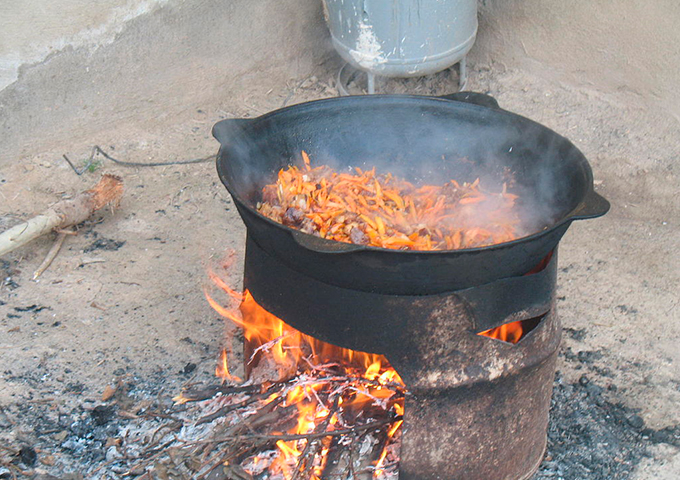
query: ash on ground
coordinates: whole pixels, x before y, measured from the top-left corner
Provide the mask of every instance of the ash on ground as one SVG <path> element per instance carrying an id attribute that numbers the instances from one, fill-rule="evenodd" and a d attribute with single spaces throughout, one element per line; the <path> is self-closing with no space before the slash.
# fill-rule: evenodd
<path id="1" fill-rule="evenodd" d="M 605 480 L 628 479 L 642 459 L 650 456 L 649 447 L 663 443 L 680 447 L 680 425 L 659 430 L 654 430 L 646 427 L 642 418 L 633 410 L 607 400 L 606 391 L 616 392 L 617 388 L 612 382 L 605 386 L 600 383 L 610 375 L 606 368 L 601 367 L 603 355 L 597 351 L 582 351 L 575 355 L 568 347 L 562 354 L 567 362 L 582 364 L 590 374 L 583 374 L 576 383 L 565 382 L 561 374 L 557 373 L 553 392 L 548 435 L 548 445 L 545 458 L 533 480 Z"/>
<path id="2" fill-rule="evenodd" d="M 25 478 L 44 480 L 112 479 L 123 478 L 191 478 L 186 472 L 198 467 L 184 464 L 193 460 L 172 456 L 169 447 L 179 441 L 209 437 L 213 423 L 196 424 L 196 419 L 210 413 L 210 403 L 200 402 L 192 405 L 174 406 L 170 399 L 139 390 L 122 389 L 107 402 L 91 402 L 66 411 L 57 405 L 45 403 L 17 405 L 0 409 L 0 433 L 5 442 L 4 448 L 0 449 L 0 479 Z M 555 383 L 548 436 L 548 447 L 545 459 L 533 480 L 599 480 L 628 479 L 642 459 L 651 456 L 650 448 L 659 444 L 680 445 L 680 425 L 658 430 L 648 428 L 634 410 L 608 400 L 608 394 L 617 391 L 616 385 L 610 383 L 601 352 L 582 352 L 575 354 L 567 347 L 562 354 L 567 363 L 582 367 L 586 373 L 576 382 L 567 382 L 558 372 Z"/>

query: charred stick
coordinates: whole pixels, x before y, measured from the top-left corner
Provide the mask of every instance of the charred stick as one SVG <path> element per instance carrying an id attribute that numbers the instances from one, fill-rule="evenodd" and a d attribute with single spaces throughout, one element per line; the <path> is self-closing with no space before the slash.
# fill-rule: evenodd
<path id="1" fill-rule="evenodd" d="M 331 442 L 328 446 L 329 448 L 325 465 L 324 466 L 320 478 L 327 479 L 337 477 L 348 478 L 347 472 L 349 455 L 349 448 L 342 443 L 344 437 L 337 436 L 331 438 Z"/>
<path id="2" fill-rule="evenodd" d="M 177 439 L 173 438 L 167 442 L 151 450 L 144 451 L 144 455 L 152 454 L 129 469 L 127 475 L 134 470 L 140 470 L 146 467 L 149 463 L 157 458 L 166 452 L 166 448 L 170 447 Z M 99 467 L 91 473 L 95 473 L 105 466 L 109 464 L 114 462 L 115 461 L 107 462 Z"/>
<path id="3" fill-rule="evenodd" d="M 207 480 L 229 479 L 230 480 L 254 480 L 254 477 L 238 465 L 231 464 L 227 465 L 219 465 L 210 471 L 206 479 Z M 220 473 L 220 469 L 222 470 Z"/>
<path id="4" fill-rule="evenodd" d="M 266 434 L 258 434 L 258 433 L 243 435 L 242 438 L 259 439 L 265 439 L 273 441 L 289 441 L 307 439 L 312 439 L 339 436 L 362 432 L 376 428 L 385 426 L 402 419 L 402 416 L 395 416 L 386 419 L 374 421 L 366 424 L 353 426 L 348 428 L 316 433 L 300 434 L 278 434 L 274 435 Z M 226 436 L 206 441 L 193 442 L 194 444 L 217 443 L 233 440 L 237 436 Z"/>
<path id="5" fill-rule="evenodd" d="M 239 436 L 237 445 L 224 460 L 232 464 L 239 464 L 250 456 L 270 448 L 276 443 L 270 439 L 263 438 L 257 439 L 250 438 L 246 436 Z M 288 406 L 274 409 L 270 412 L 260 416 L 248 424 L 247 427 L 252 432 L 256 429 L 266 425 L 273 426 L 283 424 L 297 417 L 298 411 L 295 405 Z"/>
<path id="6" fill-rule="evenodd" d="M 355 480 L 372 480 L 377 466 L 376 464 L 380 458 L 383 451 L 387 444 L 388 440 L 387 429 L 383 428 L 373 433 L 375 440 L 369 452 L 361 457 L 355 469 Z M 369 440 L 368 436 L 370 432 L 366 432 L 363 436 L 363 441 Z"/>
<path id="7" fill-rule="evenodd" d="M 267 386 L 259 385 L 261 393 L 253 395 L 238 403 L 224 406 L 213 413 L 200 418 L 195 425 L 199 425 L 210 422 L 233 411 L 243 408 L 257 401 L 265 399 L 269 396 L 269 392 L 276 384 L 272 384 Z M 279 397 L 265 406 L 265 407 L 271 404 L 280 402 L 283 398 Z"/>
<path id="8" fill-rule="evenodd" d="M 274 411 L 276 407 L 284 398 L 278 397 L 264 406 L 255 413 L 244 420 L 236 424 L 229 427 L 225 433 L 223 438 L 217 439 L 213 439 L 207 442 L 203 448 L 203 458 L 207 457 L 210 453 L 210 445 L 226 443 L 230 446 L 222 450 L 219 455 L 222 462 L 227 458 L 232 458 L 238 455 L 242 449 L 241 434 L 243 430 L 250 428 L 254 425 L 261 425 L 264 417 L 268 417 Z M 204 465 L 209 463 L 217 457 L 213 455 L 210 460 L 204 461 Z M 217 465 L 216 463 L 213 468 Z"/>
<path id="9" fill-rule="evenodd" d="M 198 470 L 199 472 L 205 470 L 205 472 L 199 476 L 195 477 L 198 480 L 204 480 L 215 471 L 218 467 L 224 463 L 224 456 L 229 449 L 229 447 L 223 449 L 207 461 L 204 461 Z"/>
<path id="10" fill-rule="evenodd" d="M 197 480 L 203 479 L 222 463 L 239 454 L 232 451 L 235 449 L 242 449 L 241 443 L 233 441 L 239 439 L 238 432 L 255 424 L 262 418 L 272 413 L 276 407 L 283 399 L 280 397 L 275 399 L 267 404 L 257 412 L 238 424 L 232 426 L 227 432 L 233 436 L 227 438 L 224 442 L 213 439 L 210 443 L 230 443 L 229 446 L 219 451 L 217 455 L 213 455 L 210 459 L 204 461 L 199 471 L 204 470 L 208 464 L 210 466 L 206 473 L 198 477 Z"/>
<path id="11" fill-rule="evenodd" d="M 174 438 L 166 442 L 161 445 L 155 445 L 151 448 L 147 449 L 144 453 L 146 455 L 152 455 L 146 459 L 147 461 L 156 457 L 156 454 L 161 453 L 168 447 L 173 444 L 176 440 L 176 438 Z"/>
<path id="12" fill-rule="evenodd" d="M 203 416 L 195 422 L 197 426 L 202 424 L 211 422 L 216 419 L 220 417 L 224 416 L 231 412 L 247 406 L 262 399 L 262 396 L 259 395 L 250 397 L 238 403 L 224 406 L 217 410 L 211 414 Z"/>
<path id="13" fill-rule="evenodd" d="M 321 446 L 321 438 L 307 440 L 307 442 L 300 457 L 295 471 L 292 480 L 308 479 L 314 464 L 314 460 Z M 336 396 L 326 418 L 314 428 L 314 433 L 318 433 L 326 431 L 332 418 L 337 413 L 340 396 Z"/>
<path id="14" fill-rule="evenodd" d="M 296 405 L 291 405 L 280 408 L 276 408 L 280 402 L 277 398 L 277 401 L 272 402 L 266 406 L 271 405 L 273 408 L 269 411 L 248 422 L 246 426 L 252 433 L 256 433 L 255 430 L 263 426 L 268 425 L 272 426 L 277 425 L 284 424 L 293 418 L 297 416 L 297 409 Z"/>
<path id="15" fill-rule="evenodd" d="M 225 395 L 239 393 L 249 393 L 260 392 L 265 389 L 265 386 L 261 384 L 255 385 L 215 385 L 209 386 L 203 389 L 189 389 L 172 399 L 178 404 L 181 404 L 189 402 L 193 402 L 206 400 L 212 398 L 219 393 Z"/>
<path id="16" fill-rule="evenodd" d="M 353 461 L 354 456 L 353 454 L 357 439 L 356 435 L 354 435 L 351 442 L 349 446 L 349 450 L 348 467 L 347 469 L 349 474 L 349 478 L 355 479 L 356 475 L 356 473 L 354 470 L 354 459 Z"/>

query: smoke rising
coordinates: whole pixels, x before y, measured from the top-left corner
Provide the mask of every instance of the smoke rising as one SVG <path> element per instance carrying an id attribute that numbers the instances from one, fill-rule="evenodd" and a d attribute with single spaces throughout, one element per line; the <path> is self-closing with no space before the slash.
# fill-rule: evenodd
<path id="1" fill-rule="evenodd" d="M 527 119 L 506 112 L 480 108 L 472 105 L 420 97 L 373 96 L 329 99 L 290 107 L 252 120 L 226 121 L 215 126 L 214 133 L 223 145 L 218 170 L 229 191 L 251 208 L 260 198 L 262 187 L 275 181 L 277 171 L 291 164 L 302 165 L 301 151 L 305 150 L 312 158 L 312 166 L 327 165 L 340 172 L 357 167 L 365 170 L 375 167 L 378 173 L 391 173 L 418 185 L 442 185 L 452 179 L 472 183 L 477 177 L 486 191 L 501 192 L 505 183 L 509 192 L 518 195 L 517 206 L 525 234 L 535 233 L 558 222 L 577 206 L 589 187 L 591 176 L 586 160 L 571 143 L 548 129 Z"/>

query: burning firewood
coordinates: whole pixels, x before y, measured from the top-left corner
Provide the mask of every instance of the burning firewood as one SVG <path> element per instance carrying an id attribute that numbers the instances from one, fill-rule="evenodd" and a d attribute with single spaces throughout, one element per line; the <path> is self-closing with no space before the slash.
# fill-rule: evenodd
<path id="1" fill-rule="evenodd" d="M 35 217 L 0 234 L 0 256 L 10 252 L 45 234 L 54 230 L 65 229 L 70 226 L 79 224 L 87 219 L 96 211 L 107 205 L 117 205 L 120 201 L 123 191 L 123 181 L 118 177 L 106 173 L 93 188 L 79 194 L 72 199 L 60 201 L 42 214 Z"/>
<path id="2" fill-rule="evenodd" d="M 209 435 L 200 440 L 186 442 L 179 447 L 184 458 L 191 458 L 192 478 L 203 479 L 226 478 L 243 478 L 279 480 L 318 480 L 323 478 L 392 479 L 382 474 L 389 447 L 399 441 L 405 392 L 404 385 L 395 370 L 379 355 L 351 351 L 323 343 L 294 330 L 258 305 L 249 293 L 239 294 L 213 276 L 233 304 L 224 307 L 206 293 L 212 306 L 244 328 L 244 334 L 251 347 L 250 363 L 260 360 L 261 365 L 252 365 L 259 376 L 267 372 L 275 377 L 257 384 L 252 379 L 239 385 L 229 370 L 225 352 L 216 371 L 227 382 L 221 386 L 193 388 L 183 392 L 173 400 L 178 404 L 204 403 L 210 409 L 192 423 L 194 429 L 208 429 Z M 137 469 L 147 468 L 147 461 Z"/>
<path id="3" fill-rule="evenodd" d="M 310 384 L 309 372 L 284 381 L 249 386 L 261 392 L 256 394 L 235 392 L 202 401 L 216 405 L 224 404 L 213 413 L 199 419 L 197 426 L 208 416 L 213 422 L 210 438 L 184 444 L 184 457 L 203 459 L 195 466 L 196 478 L 230 478 L 228 474 L 244 476 L 248 478 L 295 479 L 348 478 L 353 471 L 354 478 L 380 478 L 379 463 L 385 455 L 387 445 L 396 441 L 394 434 L 401 420 L 400 416 L 379 406 L 352 412 L 351 400 L 346 408 L 340 407 L 355 395 L 357 380 L 350 377 L 319 377 L 316 384 Z M 319 400 L 321 409 L 310 409 L 298 403 L 298 396 L 304 403 L 304 390 L 314 391 L 312 404 Z M 197 398 L 196 392 L 217 391 L 216 387 L 184 391 L 179 399 Z M 396 394 L 390 399 L 398 403 L 403 401 L 403 394 Z M 314 410 L 313 418 L 304 414 Z"/>

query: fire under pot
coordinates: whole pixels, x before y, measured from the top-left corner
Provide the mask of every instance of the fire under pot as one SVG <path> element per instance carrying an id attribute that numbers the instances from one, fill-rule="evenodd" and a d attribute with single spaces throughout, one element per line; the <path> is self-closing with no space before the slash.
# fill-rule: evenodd
<path id="1" fill-rule="evenodd" d="M 549 408 L 561 329 L 555 310 L 557 244 L 573 220 L 603 216 L 610 204 L 593 191 L 591 166 L 572 143 L 547 128 L 499 108 L 494 99 L 480 94 L 463 93 L 441 98 L 398 96 L 339 98 L 296 105 L 253 119 L 226 120 L 215 125 L 213 132 L 221 144 L 217 172 L 231 194 L 247 228 L 244 286 L 261 307 L 307 335 L 339 347 L 384 355 L 407 386 L 399 470 L 400 479 L 515 480 L 529 478 L 537 470 L 545 451 Z M 533 211 L 537 233 L 512 241 L 480 248 L 427 252 L 390 250 L 329 241 L 286 227 L 261 216 L 254 208 L 264 185 L 272 181 L 279 169 L 296 160 L 303 149 L 335 162 L 335 167 L 378 166 L 417 182 L 435 179 L 483 177 L 500 182 L 512 175 L 514 187 L 527 202 L 520 207 Z M 516 343 L 489 337 L 486 332 L 507 326 L 518 329 Z"/>

